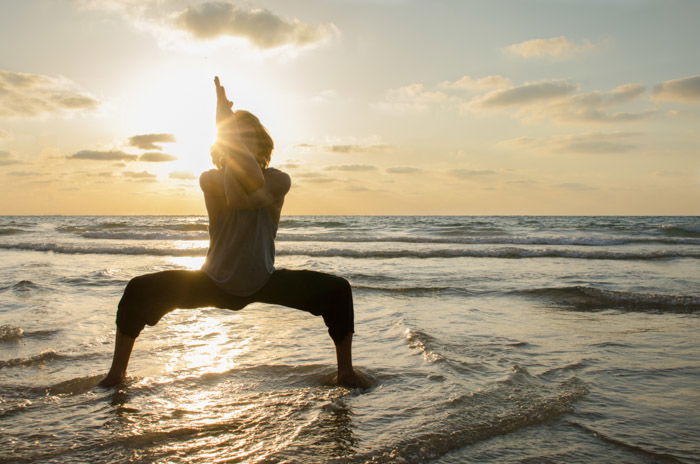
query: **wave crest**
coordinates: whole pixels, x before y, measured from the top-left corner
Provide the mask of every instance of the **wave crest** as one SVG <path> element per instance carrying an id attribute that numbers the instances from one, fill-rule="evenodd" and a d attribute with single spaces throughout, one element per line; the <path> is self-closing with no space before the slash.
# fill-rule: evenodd
<path id="1" fill-rule="evenodd" d="M 24 230 L 19 228 L 7 227 L 0 227 L 0 236 L 7 235 L 14 235 L 18 234 L 23 233 L 26 231 Z"/>
<path id="2" fill-rule="evenodd" d="M 0 326 L 0 342 L 13 341 L 21 339 L 25 331 L 21 328 L 7 324 L 4 325 Z"/>
<path id="3" fill-rule="evenodd" d="M 700 237 L 700 225 L 694 224 L 667 224 L 659 227 L 659 228 L 663 234 L 672 237 Z"/>
<path id="4" fill-rule="evenodd" d="M 48 350 L 36 355 L 26 358 L 16 358 L 3 361 L 0 360 L 0 369 L 10 367 L 25 367 L 44 363 L 45 362 L 64 358 L 67 357 L 52 350 Z"/>
<path id="5" fill-rule="evenodd" d="M 606 290 L 583 286 L 571 286 L 573 287 L 550 288 L 542 288 L 516 291 L 512 293 L 551 300 L 562 305 L 574 307 L 581 310 L 622 309 L 636 311 L 687 312 L 695 312 L 700 311 L 700 297 L 683 295 L 653 294 L 618 291 Z"/>
<path id="6" fill-rule="evenodd" d="M 679 258 L 689 258 L 700 259 L 700 252 L 678 250 L 624 251 L 535 248 L 502 247 L 487 249 L 467 249 L 391 250 L 363 250 L 331 248 L 327 249 L 282 249 L 277 251 L 278 256 L 335 257 L 359 259 L 384 259 L 407 258 L 423 259 L 436 258 L 503 258 L 507 259 L 538 258 L 596 259 L 605 260 L 655 260 Z M 50 252 L 70 254 L 104 254 L 170 256 L 206 256 L 207 247 L 175 248 L 160 248 L 144 246 L 122 246 L 102 247 L 98 246 L 49 243 L 0 243 L 0 249 L 8 249 Z"/>

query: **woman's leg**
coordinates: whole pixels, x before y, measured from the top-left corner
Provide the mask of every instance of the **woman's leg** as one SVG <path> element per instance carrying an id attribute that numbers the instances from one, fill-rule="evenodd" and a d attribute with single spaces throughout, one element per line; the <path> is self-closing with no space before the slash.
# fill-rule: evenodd
<path id="1" fill-rule="evenodd" d="M 352 363 L 352 340 L 354 329 L 354 313 L 351 287 L 346 279 L 328 274 L 312 271 L 276 270 L 262 289 L 251 296 L 251 300 L 290 307 L 303 310 L 318 316 L 322 316 L 335 345 L 338 368 L 338 382 L 351 387 L 367 387 L 371 384 L 366 377 L 354 369 Z"/>
<path id="2" fill-rule="evenodd" d="M 118 306 L 116 321 L 117 327 L 114 353 L 111 368 L 99 385 L 109 387 L 118 384 L 125 378 L 127 367 L 135 340 L 147 324 L 153 326 L 166 314 L 176 308 L 195 308 L 211 306 L 239 309 L 245 305 L 245 301 L 227 294 L 219 288 L 201 271 L 172 270 L 139 276 L 132 279 L 127 285 Z"/>
<path id="3" fill-rule="evenodd" d="M 123 333 L 117 328 L 116 333 L 114 353 L 111 367 L 105 378 L 100 381 L 98 385 L 104 387 L 111 387 L 120 383 L 121 383 L 126 376 L 126 371 L 135 339 Z"/>

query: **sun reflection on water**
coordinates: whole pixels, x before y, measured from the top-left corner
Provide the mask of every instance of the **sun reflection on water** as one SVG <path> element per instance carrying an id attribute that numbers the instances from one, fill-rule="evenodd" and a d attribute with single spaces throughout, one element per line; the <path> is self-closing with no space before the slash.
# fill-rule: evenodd
<path id="1" fill-rule="evenodd" d="M 173 377 L 184 378 L 202 373 L 213 374 L 221 374 L 232 370 L 239 364 L 237 360 L 239 356 L 249 350 L 251 338 L 237 339 L 234 346 L 232 340 L 220 319 L 212 317 L 202 317 L 195 320 L 188 318 L 174 324 L 171 328 L 171 333 L 177 333 L 180 342 L 187 347 L 187 351 L 174 349 L 168 353 L 169 358 L 165 361 L 163 376 L 172 379 Z"/>
<path id="2" fill-rule="evenodd" d="M 188 270 L 197 270 L 201 268 L 205 260 L 204 256 L 200 257 L 181 256 L 177 257 L 172 257 L 168 258 L 169 263 L 173 264 L 181 268 Z"/>

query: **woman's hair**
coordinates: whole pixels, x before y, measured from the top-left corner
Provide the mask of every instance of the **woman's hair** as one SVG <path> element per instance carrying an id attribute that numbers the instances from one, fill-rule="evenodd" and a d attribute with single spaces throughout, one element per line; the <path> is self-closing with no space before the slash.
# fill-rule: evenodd
<path id="1" fill-rule="evenodd" d="M 254 157 L 262 169 L 266 168 L 269 164 L 274 147 L 274 143 L 268 132 L 255 115 L 245 110 L 234 111 L 229 119 L 219 124 L 217 140 L 211 149 L 212 160 L 217 167 L 221 168 L 223 164 L 223 158 L 237 152 L 248 153 Z"/>

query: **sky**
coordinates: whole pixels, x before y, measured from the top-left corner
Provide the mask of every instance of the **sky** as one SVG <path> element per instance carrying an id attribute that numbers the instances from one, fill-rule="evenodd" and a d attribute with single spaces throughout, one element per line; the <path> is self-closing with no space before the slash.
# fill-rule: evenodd
<path id="1" fill-rule="evenodd" d="M 283 214 L 648 215 L 700 215 L 700 2 L 675 0 L 181 0 L 0 0 L 0 214 L 206 214 L 198 180 L 200 173 L 213 168 L 208 151 L 215 138 L 213 76 L 219 75 L 235 108 L 249 110 L 260 118 L 276 142 L 271 165 L 290 174 L 292 183 Z"/>

